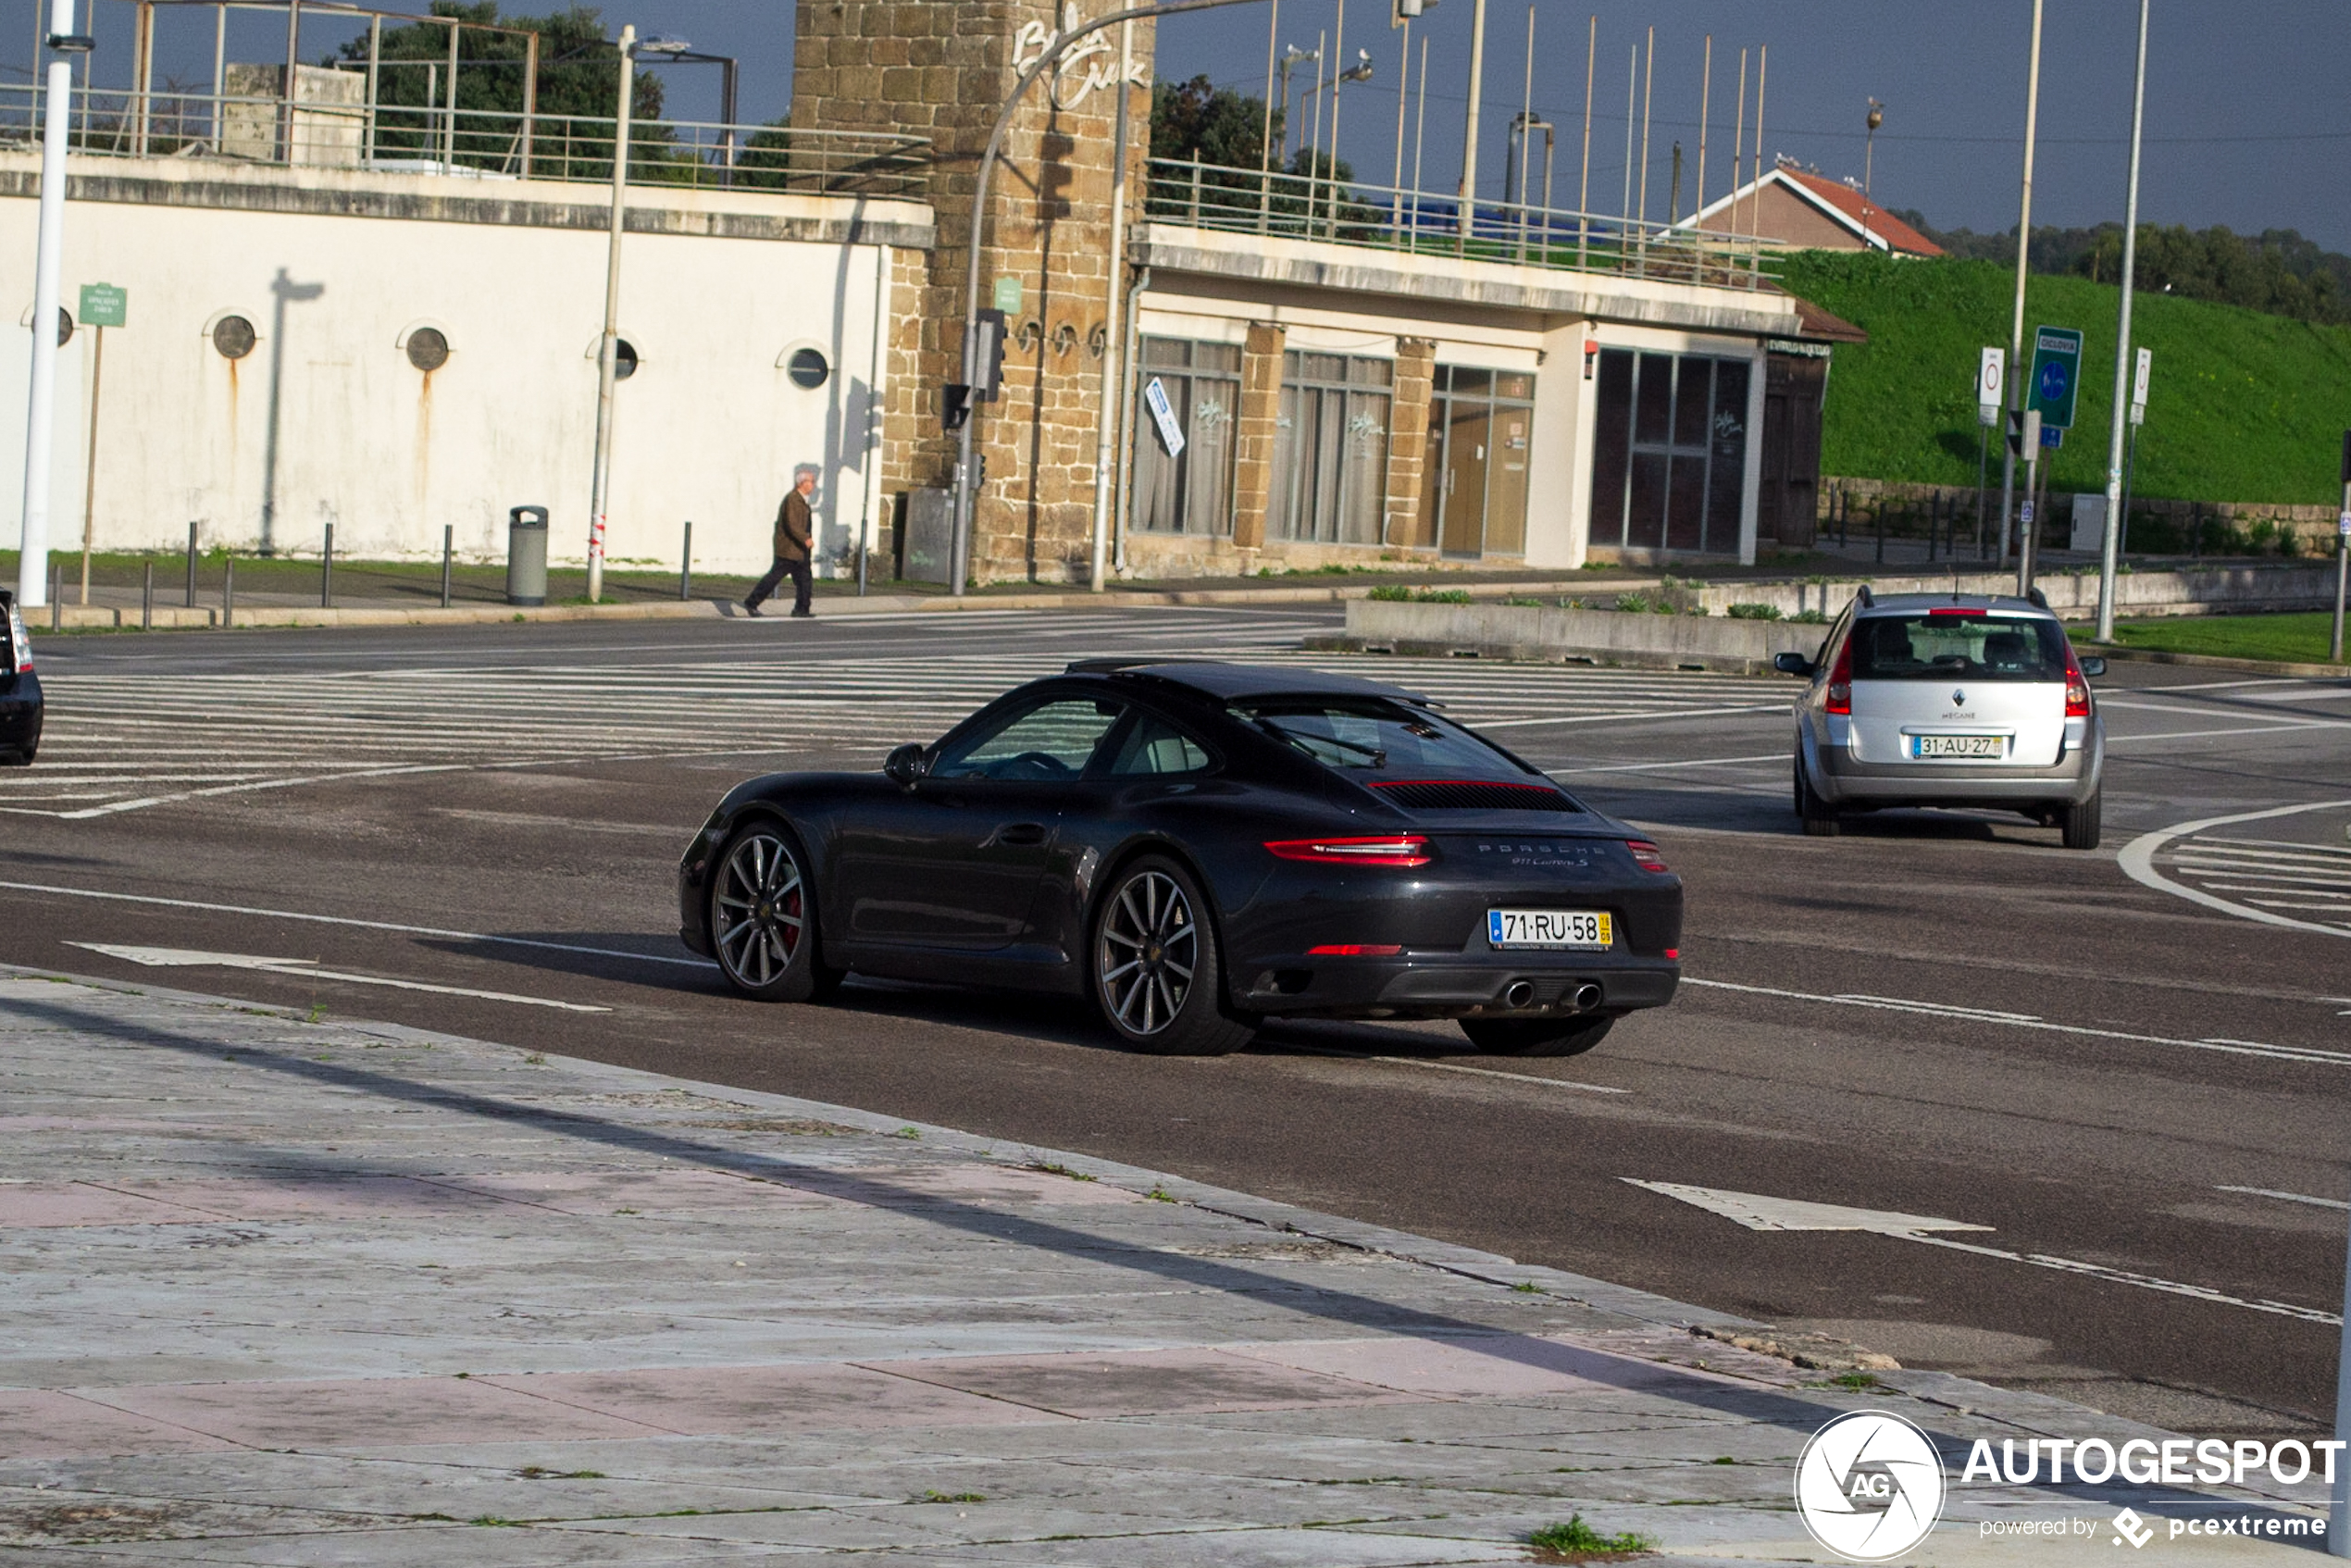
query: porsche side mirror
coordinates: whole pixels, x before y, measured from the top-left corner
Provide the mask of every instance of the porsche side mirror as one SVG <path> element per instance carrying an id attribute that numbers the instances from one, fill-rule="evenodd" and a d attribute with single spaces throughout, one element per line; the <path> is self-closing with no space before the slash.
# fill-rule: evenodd
<path id="1" fill-rule="evenodd" d="M 2108 671 L 2108 662 L 2103 656 L 2084 656 L 2078 659 L 2079 667 L 2084 678 L 2096 678 L 2105 677 Z"/>
<path id="2" fill-rule="evenodd" d="M 888 754 L 883 770 L 888 778 L 903 787 L 911 787 L 926 774 L 927 769 L 924 750 L 919 744 L 910 742 L 897 747 Z"/>
<path id="3" fill-rule="evenodd" d="M 1808 678 L 1815 672 L 1815 665 L 1802 653 L 1795 652 L 1783 652 L 1775 655 L 1773 663 L 1776 670 L 1789 675 Z"/>

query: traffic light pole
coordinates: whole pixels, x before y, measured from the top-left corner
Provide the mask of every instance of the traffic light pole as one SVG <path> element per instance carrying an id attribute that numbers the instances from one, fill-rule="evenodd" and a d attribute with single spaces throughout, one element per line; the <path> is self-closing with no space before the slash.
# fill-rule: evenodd
<path id="1" fill-rule="evenodd" d="M 2342 510 L 2338 517 L 2338 573 L 2331 630 L 2330 661 L 2340 664 L 2345 661 L 2345 635 L 2346 586 L 2351 586 L 2351 432 L 2345 432 L 2345 471 Z"/>
<path id="2" fill-rule="evenodd" d="M 979 162 L 974 184 L 968 241 L 966 304 L 962 337 L 962 377 L 966 387 L 976 382 L 982 243 L 991 178 L 1012 119 L 1031 84 L 1055 68 L 1071 45 L 1092 33 L 1121 23 L 1236 5 L 1265 3 L 1262 0 L 1168 0 L 1164 3 L 1115 11 L 1059 33 L 1023 74 L 999 113 Z M 958 598 L 965 595 L 973 522 L 974 491 L 973 463 L 975 404 L 967 404 L 960 429 L 955 479 L 952 593 Z"/>
<path id="3" fill-rule="evenodd" d="M 89 38 L 75 35 L 73 0 L 54 0 L 46 44 L 55 53 L 47 65 L 38 218 L 28 418 L 17 604 L 31 609 L 49 603 L 48 528 L 52 481 L 56 381 L 67 152 L 71 102 L 71 54 L 89 51 Z"/>

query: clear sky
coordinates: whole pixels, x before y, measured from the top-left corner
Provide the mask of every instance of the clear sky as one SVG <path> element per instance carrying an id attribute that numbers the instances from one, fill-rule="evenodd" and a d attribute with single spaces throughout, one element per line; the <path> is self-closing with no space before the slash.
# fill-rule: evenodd
<path id="1" fill-rule="evenodd" d="M 1708 153 L 1710 194 L 1724 189 L 1740 48 L 1770 48 L 1763 145 L 1837 176 L 1862 174 L 1866 98 L 1885 103 L 1873 170 L 1875 196 L 1887 206 L 1922 208 L 1936 226 L 2002 230 L 2016 222 L 2031 0 L 1536 0 L 1535 109 L 1560 128 L 1555 200 L 1572 206 L 1580 173 L 1586 21 L 1598 9 L 1599 66 L 1593 115 L 1591 205 L 1612 212 L 1623 202 L 1627 56 L 1657 27 L 1648 179 L 1650 216 L 1665 211 L 1673 142 L 1686 147 L 1685 211 L 1695 195 L 1703 38 L 1714 36 L 1714 79 Z M 2169 225 L 2296 228 L 2332 249 L 2351 250 L 2351 0 L 2154 0 L 2142 218 Z M 2083 225 L 2121 218 L 2135 0 L 2049 0 L 2046 28 L 2035 222 Z M 742 116 L 763 121 L 789 108 L 791 0 L 613 0 L 604 16 L 743 60 Z M 1346 17 L 1346 56 L 1371 50 L 1375 77 L 1344 92 L 1339 148 L 1362 179 L 1385 182 L 1394 164 L 1399 34 L 1389 30 L 1386 0 L 1354 0 Z M 1200 74 L 1253 93 L 1263 92 L 1270 4 L 1255 3 L 1163 23 L 1157 68 L 1170 81 Z M 1437 0 L 1413 32 L 1430 43 L 1424 168 L 1429 187 L 1449 189 L 1459 174 L 1474 0 Z M 1520 106 L 1525 80 L 1526 0 L 1489 0 L 1480 190 L 1499 195 L 1505 124 Z M 159 69 L 193 85 L 210 76 L 211 7 L 169 7 L 160 25 Z M 128 83 L 131 4 L 96 0 L 97 81 Z M 712 67 L 665 65 L 675 118 L 716 118 L 717 71 Z M 1319 32 L 1337 31 L 1340 0 L 1280 0 L 1279 42 L 1312 50 Z M 231 58 L 282 57 L 283 20 L 259 12 L 231 13 Z M 23 81 L 36 24 L 32 0 L 0 0 L 14 28 L 0 31 L 6 81 Z M 305 24 L 304 56 L 316 59 L 344 33 L 344 24 L 317 18 Z M 508 11 L 553 9 L 552 0 L 509 0 Z M 1111 0 L 1078 0 L 1088 16 Z"/>

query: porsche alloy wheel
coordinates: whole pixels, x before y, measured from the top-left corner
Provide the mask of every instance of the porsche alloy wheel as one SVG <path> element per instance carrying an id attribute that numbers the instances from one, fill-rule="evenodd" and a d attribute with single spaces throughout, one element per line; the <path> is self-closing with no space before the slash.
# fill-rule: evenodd
<path id="1" fill-rule="evenodd" d="M 1219 965 L 1213 931 L 1204 917 L 1204 903 L 1190 876 L 1172 861 L 1151 856 L 1127 867 L 1104 895 L 1097 919 L 1094 955 L 1095 992 L 1105 1020 L 1130 1048 L 1160 1054 L 1224 1054 L 1244 1045 L 1254 1032 L 1250 1025 L 1226 1015 L 1219 1004 Z"/>
<path id="2" fill-rule="evenodd" d="M 738 992 L 764 1000 L 795 1002 L 807 1000 L 823 988 L 825 979 L 815 961 L 815 911 L 801 861 L 785 830 L 772 822 L 759 821 L 743 828 L 728 844 L 712 885 L 710 926 L 713 948 L 723 976 Z"/>

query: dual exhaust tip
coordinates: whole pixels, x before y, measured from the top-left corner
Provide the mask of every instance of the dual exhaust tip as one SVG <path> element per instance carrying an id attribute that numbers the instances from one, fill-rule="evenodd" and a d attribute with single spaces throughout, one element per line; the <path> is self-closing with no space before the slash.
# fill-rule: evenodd
<path id="1" fill-rule="evenodd" d="M 1501 1000 L 1506 1007 L 1515 1010 L 1527 1009 L 1535 1003 L 1536 990 L 1531 981 L 1522 979 L 1511 983 L 1503 992 Z M 1602 989 L 1596 983 L 1586 982 L 1576 987 L 1567 1000 L 1576 1012 L 1591 1011 L 1599 1005 L 1603 998 Z"/>

